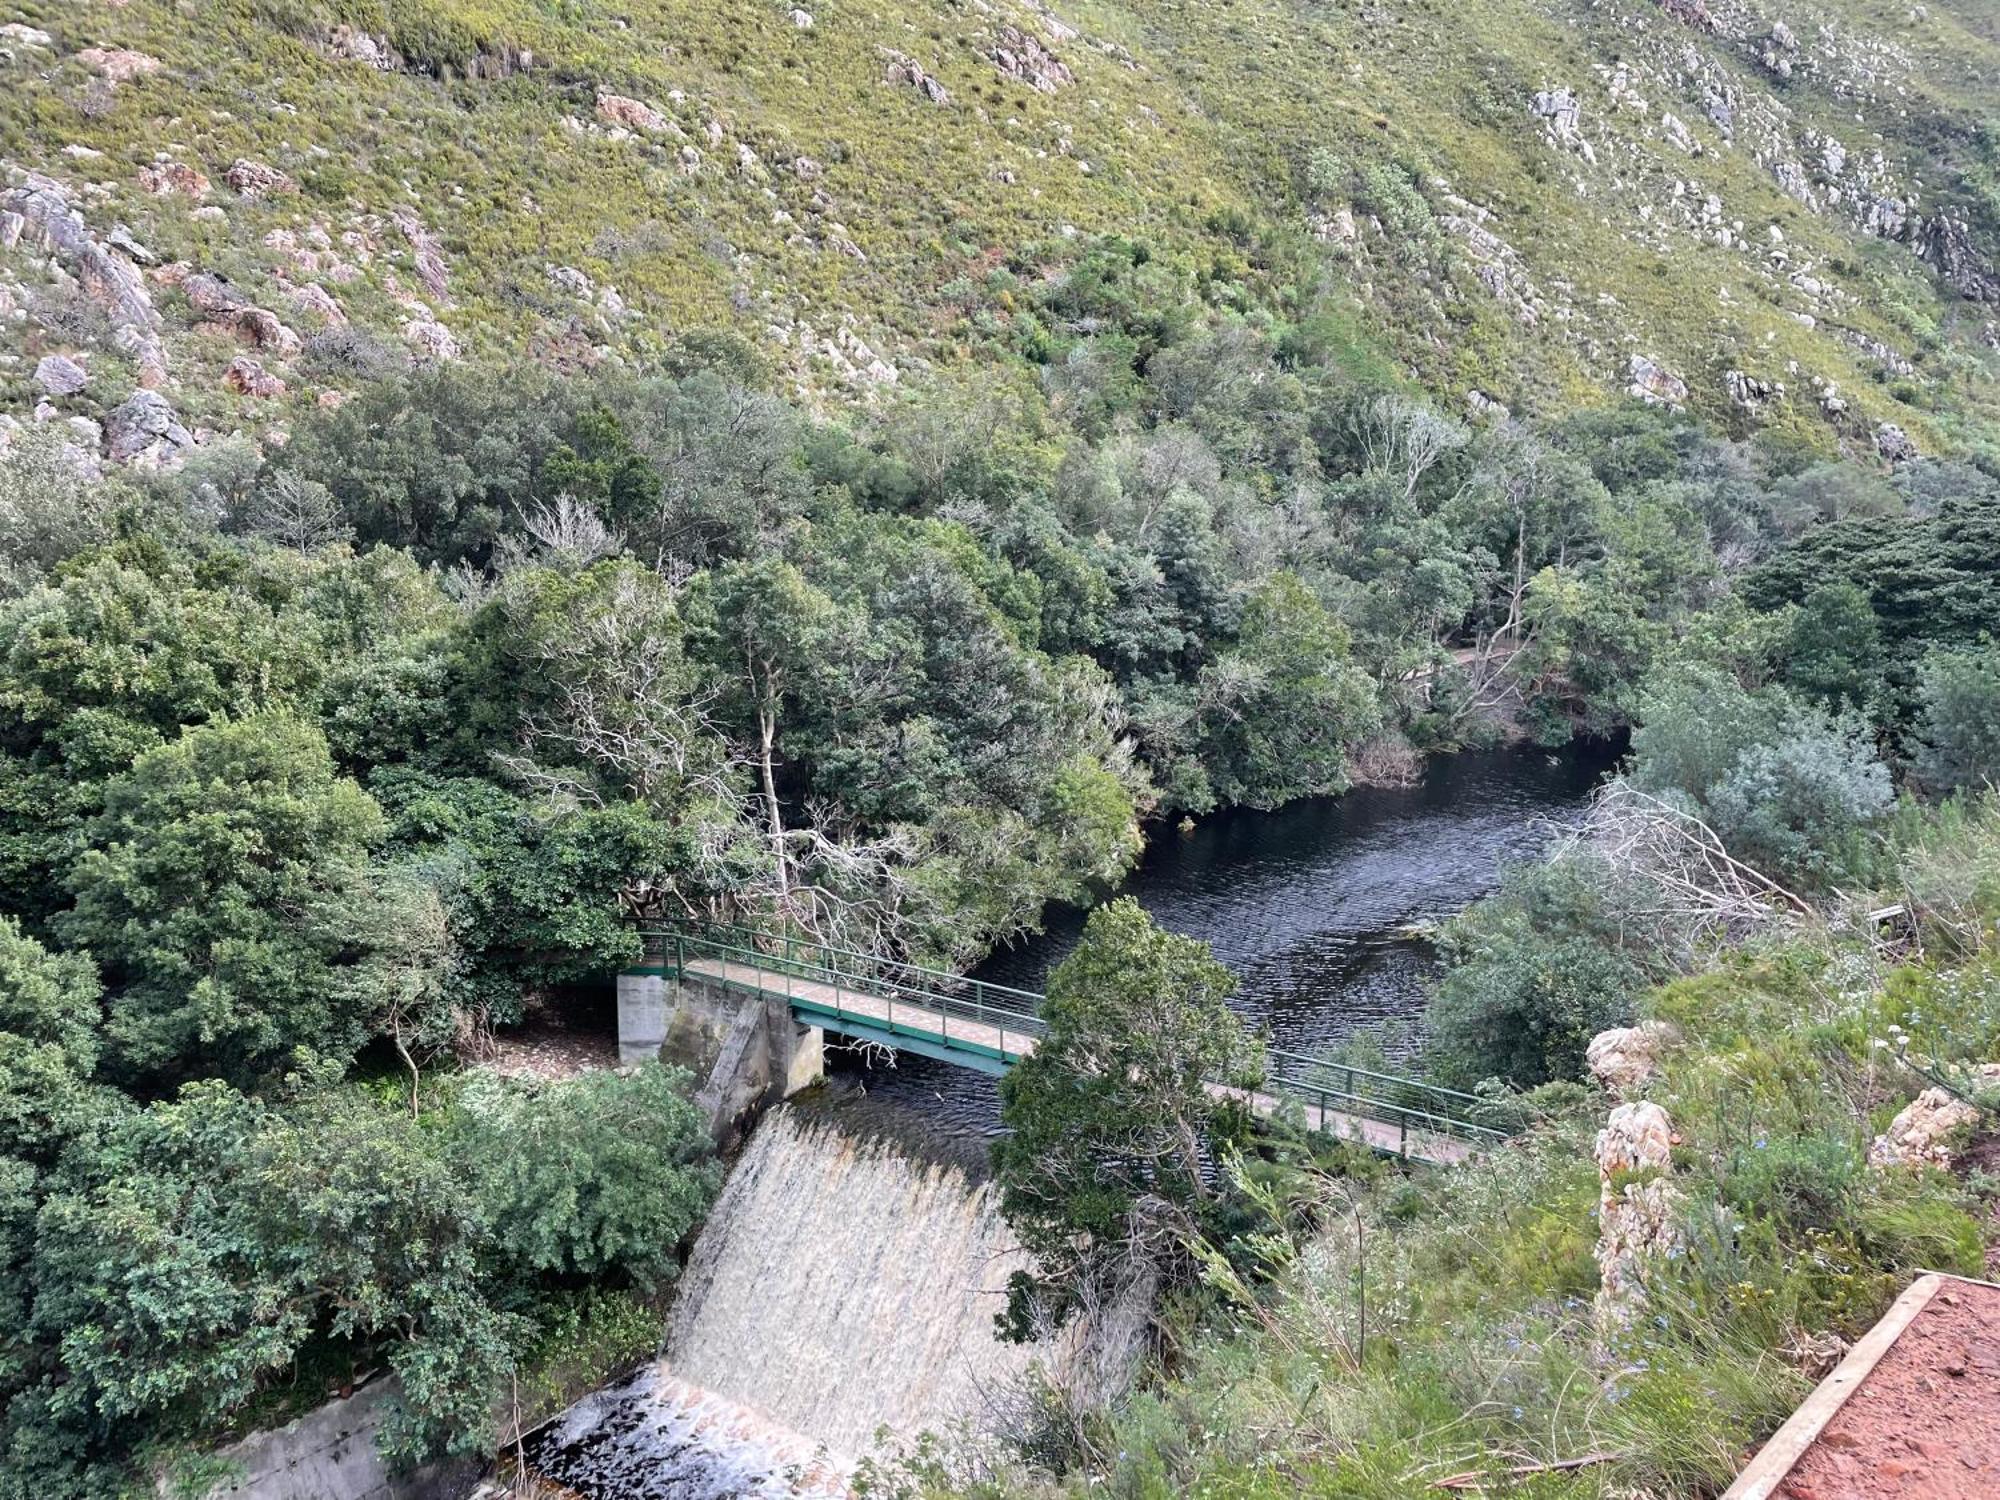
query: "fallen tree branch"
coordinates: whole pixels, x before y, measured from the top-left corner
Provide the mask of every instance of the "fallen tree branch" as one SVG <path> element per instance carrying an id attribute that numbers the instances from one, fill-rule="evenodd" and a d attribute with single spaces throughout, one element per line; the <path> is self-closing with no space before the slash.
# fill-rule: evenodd
<path id="1" fill-rule="evenodd" d="M 1542 1474 L 1565 1472 L 1619 1460 L 1627 1456 L 1622 1452 L 1596 1451 L 1574 1458 L 1543 1463 L 1535 1462 L 1516 1465 L 1500 1471 L 1497 1475 L 1475 1470 L 1453 1475 L 1433 1482 L 1431 1488 L 1452 1491 L 1476 1491 L 1495 1478 L 1512 1479 L 1527 1478 Z"/>

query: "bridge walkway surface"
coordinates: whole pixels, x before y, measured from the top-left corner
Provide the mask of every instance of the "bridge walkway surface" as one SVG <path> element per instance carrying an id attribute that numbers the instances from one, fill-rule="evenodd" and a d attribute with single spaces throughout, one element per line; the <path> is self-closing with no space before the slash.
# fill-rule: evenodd
<path id="1" fill-rule="evenodd" d="M 723 938 L 677 933 L 648 935 L 662 940 L 668 973 L 733 991 L 786 1001 L 797 1020 L 856 1040 L 917 1053 L 997 1075 L 1032 1053 L 1047 1027 L 1036 1014 L 1041 996 L 948 974 L 793 942 L 774 954 L 758 949 L 759 934 L 730 930 Z M 1236 1100 L 1265 1118 L 1296 1107 L 1308 1129 L 1356 1141 L 1387 1154 L 1441 1165 L 1459 1162 L 1504 1138 L 1504 1132 L 1466 1119 L 1475 1098 L 1422 1082 L 1271 1050 L 1268 1077 L 1256 1088 L 1210 1083 L 1211 1096 Z"/>

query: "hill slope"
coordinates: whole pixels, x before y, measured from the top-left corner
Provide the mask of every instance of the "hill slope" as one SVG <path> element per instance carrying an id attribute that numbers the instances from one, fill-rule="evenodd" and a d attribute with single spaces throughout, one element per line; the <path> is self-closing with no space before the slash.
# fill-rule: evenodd
<path id="1" fill-rule="evenodd" d="M 978 351 L 1045 359 L 1079 328 L 1035 293 L 1097 235 L 1139 240 L 1192 304 L 1312 321 L 1362 368 L 1398 368 L 1450 401 L 1544 410 L 1627 388 L 1748 428 L 1777 425 L 1816 447 L 1869 451 L 1892 423 L 1924 449 L 1964 444 L 1968 417 L 1990 417 L 2000 301 L 2000 26 L 1982 0 L 1781 0 L 1764 10 L 1730 0 L 1190 0 L 1044 7 L 1035 0 L 763 0 L 727 8 L 702 0 L 432 0 L 392 6 L 331 0 L 28 2 L 0 37 L 0 150 L 10 184 L 0 236 L 0 410 L 100 418 L 138 382 L 161 388 L 189 428 L 266 428 L 298 401 L 406 359 L 658 360 L 691 330 L 727 329 L 816 398 L 867 395 Z M 157 453 L 162 414 L 114 423 L 111 447 Z"/>

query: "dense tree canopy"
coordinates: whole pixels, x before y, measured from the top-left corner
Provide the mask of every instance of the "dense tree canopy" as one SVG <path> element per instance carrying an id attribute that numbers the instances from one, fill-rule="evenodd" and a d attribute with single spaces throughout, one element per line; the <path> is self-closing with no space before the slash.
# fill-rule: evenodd
<path id="1" fill-rule="evenodd" d="M 1902 769 L 1943 790 L 1989 780 L 1999 483 L 1964 462 L 1828 463 L 1775 441 L 1732 442 L 1683 415 L 1632 403 L 1545 421 L 1459 417 L 1340 355 L 1321 313 L 1221 312 L 1132 241 L 1096 240 L 1022 297 L 1022 365 L 940 370 L 837 418 L 777 396 L 729 340 L 679 337 L 652 372 L 354 368 L 351 398 L 301 415 L 285 445 L 211 442 L 176 470 L 83 484 L 51 443 L 29 434 L 0 454 L 0 1462 L 0 1500 L 123 1487 L 134 1455 L 241 1418 L 302 1360 L 366 1355 L 403 1375 L 409 1449 L 480 1441 L 491 1395 L 563 1297 L 658 1287 L 715 1187 L 684 1083 L 650 1072 L 525 1088 L 486 1076 L 491 1042 L 528 1018 L 603 1006 L 611 973 L 638 954 L 633 914 L 771 922 L 884 955 L 963 964 L 1037 921 L 1049 900 L 1091 903 L 1133 865 L 1148 818 L 1331 793 L 1435 751 L 1502 737 L 1633 733 L 1632 780 L 1782 883 L 1817 894 L 1867 876 Z M 1202 1086 L 1254 1061 L 1211 957 L 1113 905 L 1051 986 L 1049 1046 L 1010 1078 L 1002 1175 L 1011 1211 L 1045 1268 L 1015 1309 L 1062 1312 L 1061 1264 L 1202 1228 L 1223 1106 Z M 1514 885 L 1446 944 L 1458 960 L 1433 1021 L 1445 1072 L 1528 1083 L 1571 1071 L 1590 1027 L 1623 1014 L 1639 972 L 1600 890 L 1555 876 Z M 1408 181 L 1376 172 L 1357 188 L 1390 215 L 1410 209 Z"/>

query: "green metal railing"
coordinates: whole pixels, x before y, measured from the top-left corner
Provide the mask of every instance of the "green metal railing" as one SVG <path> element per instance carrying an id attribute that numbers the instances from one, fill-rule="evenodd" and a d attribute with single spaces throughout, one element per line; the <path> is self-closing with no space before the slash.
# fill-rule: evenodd
<path id="1" fill-rule="evenodd" d="M 1021 1059 L 1048 1030 L 1037 1013 L 1044 997 L 1035 992 L 819 943 L 808 938 L 727 925 L 642 930 L 641 935 L 660 966 L 680 975 L 692 961 L 750 971 L 748 975 L 708 972 L 707 981 L 751 993 L 785 995 L 794 1011 L 851 1036 L 967 1060 L 994 1073 Z M 1471 1118 L 1483 1101 L 1472 1095 L 1405 1077 L 1269 1048 L 1266 1075 L 1255 1091 L 1291 1100 L 1317 1112 L 1323 1129 L 1340 1115 L 1396 1130 L 1395 1155 L 1409 1156 L 1413 1137 L 1444 1137 L 1478 1145 L 1504 1140 L 1507 1133 Z M 766 976 L 792 982 L 773 985 Z"/>
<path id="2" fill-rule="evenodd" d="M 1361 1117 L 1397 1129 L 1399 1155 L 1407 1155 L 1411 1132 L 1446 1136 L 1476 1144 L 1493 1144 L 1507 1138 L 1507 1132 L 1470 1118 L 1485 1103 L 1474 1095 L 1418 1080 L 1269 1048 L 1264 1090 L 1317 1109 L 1323 1121 L 1333 1112 Z"/>
<path id="3" fill-rule="evenodd" d="M 807 982 L 819 988 L 819 994 L 785 987 L 793 1009 L 840 1022 L 836 1029 L 871 1039 L 936 1040 L 946 1050 L 1008 1065 L 1025 1055 L 1048 1029 L 1036 1012 L 1042 997 L 1032 992 L 786 935 L 764 933 L 740 927 L 720 926 L 643 932 L 642 936 L 678 974 L 691 959 L 714 961 Z M 718 980 L 727 987 L 769 993 L 776 987 L 726 976 Z"/>

